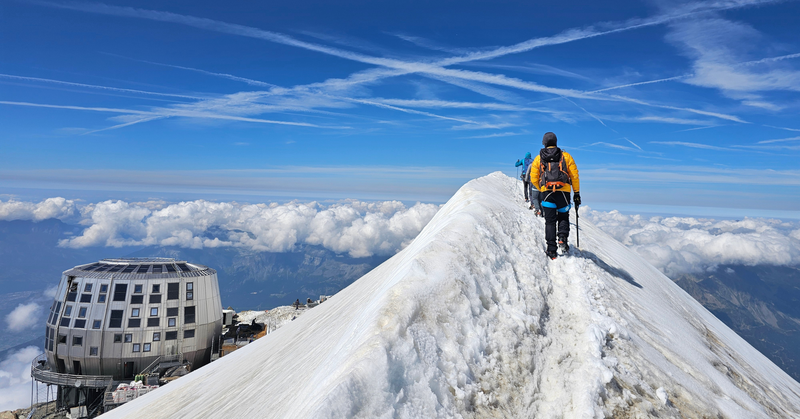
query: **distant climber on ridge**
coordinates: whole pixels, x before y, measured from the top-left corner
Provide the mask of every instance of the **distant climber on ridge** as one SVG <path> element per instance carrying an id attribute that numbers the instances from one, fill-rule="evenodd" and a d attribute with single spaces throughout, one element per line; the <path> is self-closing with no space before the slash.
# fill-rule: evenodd
<path id="1" fill-rule="evenodd" d="M 523 183 L 524 194 L 525 202 L 529 202 L 529 196 L 530 182 L 529 171 L 533 160 L 530 152 L 527 152 L 525 156 L 522 160 L 517 160 L 515 167 L 522 166 L 522 173 L 520 177 L 522 179 Z"/>
<path id="2" fill-rule="evenodd" d="M 571 155 L 557 147 L 557 136 L 551 132 L 546 132 L 543 137 L 542 143 L 544 147 L 531 164 L 530 182 L 539 188 L 541 204 L 546 224 L 545 235 L 547 246 L 546 255 L 554 260 L 558 255 L 557 250 L 564 254 L 569 251 L 568 238 L 570 229 L 569 222 L 569 211 L 571 207 L 570 192 L 574 190 L 574 201 L 577 209 L 581 204 L 579 175 L 577 167 Z"/>

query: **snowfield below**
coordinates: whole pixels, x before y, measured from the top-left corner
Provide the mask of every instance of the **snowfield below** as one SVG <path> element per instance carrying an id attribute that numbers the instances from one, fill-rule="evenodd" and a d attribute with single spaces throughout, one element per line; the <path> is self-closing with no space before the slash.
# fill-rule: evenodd
<path id="1" fill-rule="evenodd" d="M 800 417 L 800 385 L 729 329 L 654 267 L 588 222 L 581 223 L 581 250 L 574 249 L 575 229 L 570 236 L 573 248 L 569 256 L 550 261 L 544 254 L 544 222 L 523 206 L 519 182 L 498 172 L 469 182 L 459 190 L 408 247 L 324 303 L 273 333 L 162 388 L 108 413 L 102 417 L 159 418 L 195 417 L 256 418 L 560 418 L 644 417 L 775 418 Z"/>

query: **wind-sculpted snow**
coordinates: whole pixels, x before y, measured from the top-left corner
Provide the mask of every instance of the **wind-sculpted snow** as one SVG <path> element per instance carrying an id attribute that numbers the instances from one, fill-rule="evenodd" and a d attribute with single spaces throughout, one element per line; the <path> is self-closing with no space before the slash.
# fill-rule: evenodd
<path id="1" fill-rule="evenodd" d="M 408 247 L 321 305 L 273 333 L 154 392 L 110 412 L 107 417 L 412 418 L 526 418 L 691 417 L 756 418 L 800 416 L 800 385 L 733 333 L 650 264 L 587 222 L 581 226 L 581 249 L 552 262 L 544 256 L 543 223 L 520 203 L 518 182 L 498 172 L 469 182 L 456 193 Z"/>

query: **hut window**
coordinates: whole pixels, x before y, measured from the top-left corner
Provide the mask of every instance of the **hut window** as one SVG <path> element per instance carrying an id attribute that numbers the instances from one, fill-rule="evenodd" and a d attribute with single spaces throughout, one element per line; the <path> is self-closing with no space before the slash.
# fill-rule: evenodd
<path id="1" fill-rule="evenodd" d="M 116 284 L 115 287 L 113 301 L 125 301 L 127 292 L 127 284 Z"/>
<path id="2" fill-rule="evenodd" d="M 189 307 L 184 307 L 184 323 L 187 324 L 191 324 L 195 323 L 195 309 L 194 305 Z"/>
<path id="3" fill-rule="evenodd" d="M 122 324 L 123 310 L 111 310 L 110 318 L 108 327 L 111 328 L 118 328 L 122 327 Z"/>

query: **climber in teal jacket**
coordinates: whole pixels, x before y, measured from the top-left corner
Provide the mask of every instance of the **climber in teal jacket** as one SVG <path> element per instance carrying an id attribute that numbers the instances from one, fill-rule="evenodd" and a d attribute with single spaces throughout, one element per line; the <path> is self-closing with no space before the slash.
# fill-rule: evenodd
<path id="1" fill-rule="evenodd" d="M 522 175 L 519 177 L 523 180 L 523 184 L 525 203 L 529 201 L 530 178 L 528 171 L 530 167 L 533 160 L 531 153 L 527 152 L 525 156 L 522 160 L 517 160 L 515 167 L 522 166 Z"/>

